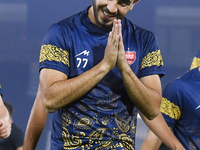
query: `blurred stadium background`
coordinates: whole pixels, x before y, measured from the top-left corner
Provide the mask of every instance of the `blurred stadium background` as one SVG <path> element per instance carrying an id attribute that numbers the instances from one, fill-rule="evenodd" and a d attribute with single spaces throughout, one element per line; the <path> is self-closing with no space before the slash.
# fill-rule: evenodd
<path id="1" fill-rule="evenodd" d="M 41 43 L 45 33 L 51 24 L 80 11 L 92 4 L 92 0 L 17 0 L 1 0 L 0 3 L 0 83 L 3 89 L 3 99 L 12 103 L 15 108 L 14 120 L 19 127 L 25 132 L 26 127 L 29 116 L 36 94 L 38 83 L 38 62 Z M 190 67 L 191 62 L 198 49 L 200 48 L 200 1 L 198 0 L 145 0 L 141 0 L 135 7 L 133 10 L 128 13 L 127 17 L 136 24 L 142 27 L 152 31 L 157 35 L 160 45 L 166 71 L 166 76 L 162 78 L 163 89 L 167 83 L 187 71 Z M 49 143 L 51 124 L 51 113 L 48 117 L 47 123 L 36 150 L 49 150 Z M 139 149 L 147 133 L 148 129 L 141 119 L 139 117 L 138 124 L 136 146 L 136 150 L 140 150 Z"/>

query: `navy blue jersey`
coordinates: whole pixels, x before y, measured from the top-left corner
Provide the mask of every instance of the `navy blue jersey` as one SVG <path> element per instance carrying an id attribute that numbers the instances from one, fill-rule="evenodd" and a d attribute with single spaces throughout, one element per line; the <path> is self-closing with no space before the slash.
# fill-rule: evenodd
<path id="1" fill-rule="evenodd" d="M 119 70 L 115 67 L 89 92 L 78 100 L 60 109 L 54 113 L 53 121 L 53 127 L 51 137 L 51 149 L 75 149 L 79 150 L 86 149 L 118 149 L 122 150 L 129 149 L 134 149 L 134 144 L 136 128 L 137 114 L 137 110 L 131 101 L 128 96 Z M 40 59 L 40 69 L 45 68 L 51 68 L 65 73 L 69 79 L 78 76 L 97 65 L 104 58 L 104 52 L 107 42 L 109 31 L 98 27 L 91 22 L 88 17 L 87 9 L 75 15 L 65 19 L 51 26 L 44 38 L 43 44 L 41 48 Z M 127 60 L 134 73 L 140 78 L 151 75 L 157 74 L 161 76 L 165 74 L 162 57 L 160 51 L 157 40 L 154 34 L 148 31 L 134 25 L 128 20 L 125 17 L 122 21 L 122 31 Z"/>
<path id="2" fill-rule="evenodd" d="M 200 150 L 200 95 L 200 73 L 197 67 L 196 69 L 191 70 L 179 78 L 173 81 L 169 84 L 166 87 L 163 92 L 163 95 L 161 107 L 161 111 L 169 127 L 173 129 L 174 133 L 178 140 L 179 140 L 186 150 Z"/>
<path id="3" fill-rule="evenodd" d="M 197 54 L 196 55 L 193 59 L 191 66 L 190 70 L 191 69 L 193 69 L 199 66 L 200 66 L 200 49 L 199 49 Z"/>

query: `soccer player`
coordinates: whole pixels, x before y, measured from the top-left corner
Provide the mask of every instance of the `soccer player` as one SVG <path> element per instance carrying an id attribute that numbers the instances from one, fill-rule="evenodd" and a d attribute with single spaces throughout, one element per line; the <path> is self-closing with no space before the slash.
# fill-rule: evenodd
<path id="1" fill-rule="evenodd" d="M 149 120 L 153 119 L 158 115 L 162 96 L 160 79 L 165 73 L 162 57 L 156 36 L 151 32 L 141 28 L 129 21 L 125 16 L 135 5 L 140 0 L 93 0 L 93 5 L 82 11 L 59 22 L 52 25 L 45 35 L 41 48 L 40 57 L 40 83 L 36 99 L 28 122 L 24 145 L 24 150 L 30 150 L 35 148 L 40 135 L 46 121 L 47 112 L 54 113 L 52 122 L 51 143 L 51 150 L 70 149 L 117 149 L 121 150 L 128 149 L 134 149 L 135 141 L 135 136 L 138 108 L 142 115 Z"/>
<path id="2" fill-rule="evenodd" d="M 199 66 L 192 69 L 180 77 L 174 80 L 167 85 L 163 92 L 163 95 L 161 107 L 161 111 L 166 122 L 176 137 L 184 147 L 187 150 L 199 150 L 200 148 L 200 94 L 199 89 L 200 91 L 200 64 L 197 63 L 199 58 L 195 56 L 192 66 L 197 65 Z M 142 146 L 141 150 L 146 150 L 148 147 L 148 150 L 157 150 L 160 146 L 162 142 L 154 133 L 150 130 Z M 154 122 L 154 126 L 156 130 L 160 129 L 162 133 L 163 131 L 162 126 L 158 125 L 163 122 L 158 120 L 163 116 L 159 116 L 154 120 L 158 122 Z M 198 53 L 196 56 L 198 56 L 199 52 Z M 163 148 L 167 149 L 164 146 Z M 163 133 L 163 137 L 165 136 Z"/>

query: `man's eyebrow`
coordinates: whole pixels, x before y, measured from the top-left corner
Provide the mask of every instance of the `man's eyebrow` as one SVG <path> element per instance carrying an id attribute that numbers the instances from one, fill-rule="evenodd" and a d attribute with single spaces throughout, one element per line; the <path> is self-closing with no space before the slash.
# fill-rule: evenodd
<path id="1" fill-rule="evenodd" d="M 124 2 L 128 4 L 130 4 L 135 1 L 133 0 L 134 1 L 130 0 L 118 0 L 118 2 Z"/>

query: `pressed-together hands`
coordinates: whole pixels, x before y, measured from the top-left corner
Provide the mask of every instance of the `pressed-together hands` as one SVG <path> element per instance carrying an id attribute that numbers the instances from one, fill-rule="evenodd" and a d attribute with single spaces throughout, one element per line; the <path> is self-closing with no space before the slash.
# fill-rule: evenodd
<path id="1" fill-rule="evenodd" d="M 160 111 L 160 103 L 162 99 L 161 94 L 161 85 L 159 76 L 157 74 L 153 75 L 150 75 L 140 78 L 137 77 L 132 69 L 129 65 L 127 61 L 126 56 L 123 40 L 122 33 L 122 29 L 121 20 L 119 19 L 115 19 L 113 23 L 112 31 L 110 31 L 108 38 L 107 45 L 105 49 L 105 52 L 104 57 L 102 61 L 104 65 L 103 67 L 108 71 L 112 70 L 115 66 L 118 68 L 121 74 L 123 82 L 125 86 L 127 93 L 130 98 L 130 99 L 134 104 L 145 116 L 146 117 L 151 120 L 157 116 Z"/>
<path id="2" fill-rule="evenodd" d="M 114 19 L 112 31 L 109 34 L 108 40 L 107 42 L 107 46 L 106 46 L 104 58 L 105 62 L 107 62 L 107 65 L 110 71 L 111 70 L 116 66 L 117 66 L 119 70 L 122 70 L 125 63 L 127 64 L 126 58 L 125 54 L 123 41 L 122 34 L 121 20 Z"/>

